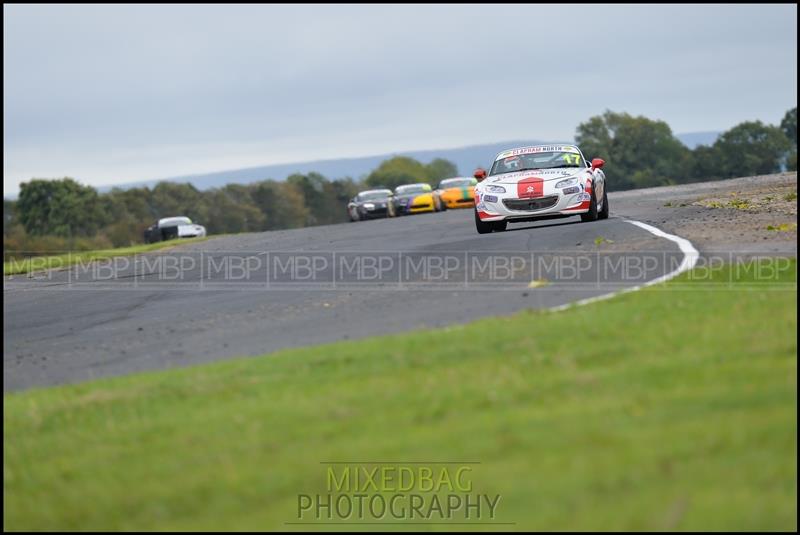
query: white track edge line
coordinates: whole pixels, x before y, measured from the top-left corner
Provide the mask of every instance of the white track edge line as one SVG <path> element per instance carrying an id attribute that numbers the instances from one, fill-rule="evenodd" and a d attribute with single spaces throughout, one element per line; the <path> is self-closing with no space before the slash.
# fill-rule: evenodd
<path id="1" fill-rule="evenodd" d="M 622 219 L 622 221 L 632 224 L 645 230 L 657 236 L 676 243 L 684 256 L 680 265 L 673 271 L 660 277 L 651 280 L 639 285 L 617 291 L 556 306 L 548 309 L 550 311 L 560 311 L 608 299 L 622 294 L 640 290 L 640 289 L 663 282 L 667 281 L 692 268 L 696 265 L 699 257 L 699 252 L 688 239 L 667 233 L 651 225 L 635 220 Z"/>

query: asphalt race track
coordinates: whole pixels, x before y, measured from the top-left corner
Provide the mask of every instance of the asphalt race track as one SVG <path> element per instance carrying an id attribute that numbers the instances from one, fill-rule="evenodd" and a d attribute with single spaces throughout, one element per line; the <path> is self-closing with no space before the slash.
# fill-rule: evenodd
<path id="1" fill-rule="evenodd" d="M 311 228 L 220 237 L 157 254 L 118 260 L 114 265 L 86 265 L 27 276 L 6 277 L 4 285 L 4 391 L 8 391 L 206 362 L 231 357 L 261 354 L 285 348 L 470 321 L 483 316 L 508 314 L 522 309 L 551 307 L 645 282 L 673 271 L 684 257 L 675 244 L 628 223 L 621 216 L 612 194 L 610 219 L 582 224 L 579 217 L 512 224 L 507 232 L 477 235 L 471 209 Z M 532 280 L 547 280 L 547 285 L 528 287 Z"/>

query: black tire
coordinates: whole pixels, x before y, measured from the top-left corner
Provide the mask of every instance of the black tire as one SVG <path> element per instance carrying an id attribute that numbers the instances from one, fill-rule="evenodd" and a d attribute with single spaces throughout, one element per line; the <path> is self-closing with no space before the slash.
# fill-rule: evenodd
<path id="1" fill-rule="evenodd" d="M 171 227 L 166 227 L 161 229 L 162 238 L 163 242 L 171 239 L 178 239 L 178 226 L 173 226 Z"/>
<path id="2" fill-rule="evenodd" d="M 476 229 L 479 234 L 485 234 L 490 233 L 494 230 L 495 226 L 494 222 L 485 222 L 481 221 L 478 215 L 477 210 L 475 210 L 474 213 Z"/>
<path id="3" fill-rule="evenodd" d="M 493 222 L 493 230 L 496 232 L 504 232 L 507 228 L 507 220 L 503 220 L 499 221 Z"/>
<path id="4" fill-rule="evenodd" d="M 585 214 L 581 214 L 581 218 L 582 222 L 592 222 L 598 220 L 598 210 L 597 203 L 595 195 L 595 190 L 596 189 L 592 188 L 591 198 L 589 211 Z"/>
<path id="5" fill-rule="evenodd" d="M 146 244 L 156 243 L 156 242 L 160 241 L 161 235 L 159 230 L 156 225 L 147 228 L 144 232 L 144 240 Z"/>
<path id="6" fill-rule="evenodd" d="M 603 219 L 608 219 L 610 211 L 607 194 L 607 191 L 604 184 L 604 192 L 603 196 L 602 207 L 598 214 L 598 219 L 605 220 Z"/>

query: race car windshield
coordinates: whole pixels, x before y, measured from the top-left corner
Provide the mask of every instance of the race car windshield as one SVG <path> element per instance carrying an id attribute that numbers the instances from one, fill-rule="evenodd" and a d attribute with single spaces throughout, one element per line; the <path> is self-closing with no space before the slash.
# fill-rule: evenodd
<path id="1" fill-rule="evenodd" d="M 172 217 L 168 218 L 164 218 L 160 219 L 157 223 L 158 226 L 163 227 L 186 225 L 192 224 L 191 218 L 186 217 Z"/>
<path id="2" fill-rule="evenodd" d="M 400 186 L 396 188 L 395 193 L 397 195 L 403 195 L 419 193 L 425 193 L 431 191 L 430 186 L 425 184 L 414 185 Z"/>
<path id="3" fill-rule="evenodd" d="M 541 152 L 529 154 L 515 155 L 496 160 L 491 170 L 490 175 L 496 175 L 527 170 L 575 167 L 586 167 L 585 163 L 580 154 L 575 152 L 554 151 L 552 152 Z"/>
<path id="4" fill-rule="evenodd" d="M 439 189 L 456 188 L 467 187 L 472 186 L 476 184 L 477 180 L 470 178 L 456 178 L 452 179 L 443 180 L 439 185 Z"/>
<path id="5" fill-rule="evenodd" d="M 391 195 L 391 191 L 387 190 L 379 190 L 377 191 L 372 191 L 362 192 L 357 195 L 357 200 L 362 201 L 378 200 L 385 199 Z"/>

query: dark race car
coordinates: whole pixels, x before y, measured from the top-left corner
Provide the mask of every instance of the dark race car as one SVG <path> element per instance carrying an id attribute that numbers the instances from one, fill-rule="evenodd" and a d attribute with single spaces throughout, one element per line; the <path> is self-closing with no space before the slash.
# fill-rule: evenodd
<path id="1" fill-rule="evenodd" d="M 349 202 L 347 208 L 348 214 L 351 221 L 357 221 L 378 218 L 394 217 L 395 213 L 392 201 L 392 191 L 388 189 L 377 189 L 373 190 L 362 191 Z"/>

